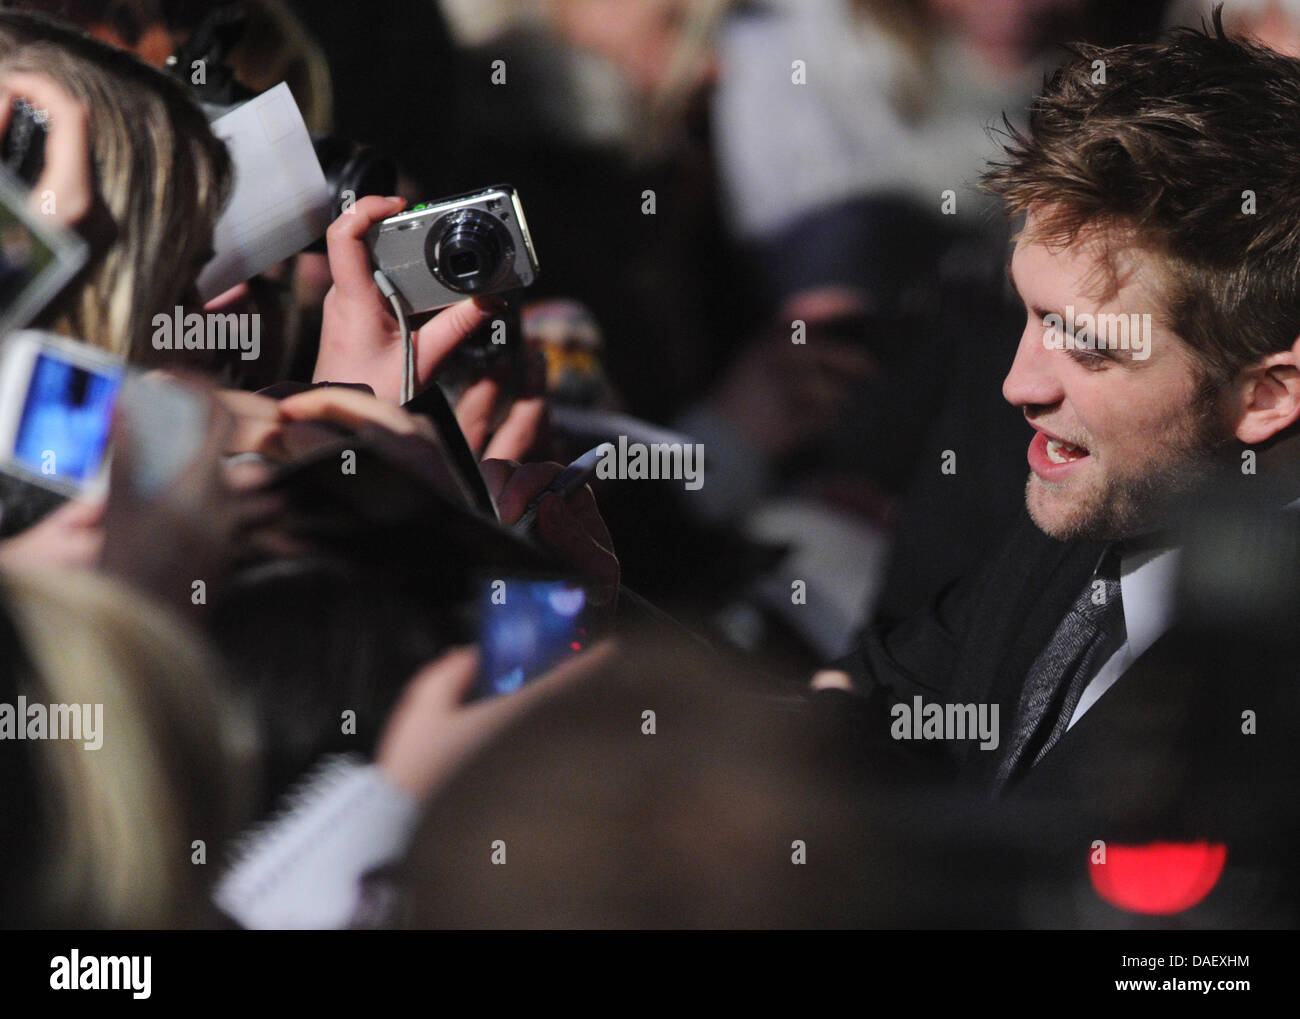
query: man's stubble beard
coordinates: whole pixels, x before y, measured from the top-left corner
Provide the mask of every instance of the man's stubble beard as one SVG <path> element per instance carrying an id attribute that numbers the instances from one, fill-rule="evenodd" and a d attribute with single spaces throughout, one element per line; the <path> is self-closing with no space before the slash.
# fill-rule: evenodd
<path id="1" fill-rule="evenodd" d="M 1226 427 L 1220 403 L 1223 387 L 1205 378 L 1199 384 L 1180 425 L 1160 441 L 1162 456 L 1136 475 L 1111 475 L 1100 492 L 1086 494 L 1091 505 L 1071 512 L 1066 520 L 1049 528 L 1033 510 L 1034 486 L 1050 485 L 1031 472 L 1026 485 L 1026 505 L 1038 528 L 1060 541 L 1117 541 L 1156 531 L 1168 522 L 1171 510 L 1178 500 L 1207 479 L 1222 464 L 1225 451 L 1232 445 L 1233 436 Z"/>

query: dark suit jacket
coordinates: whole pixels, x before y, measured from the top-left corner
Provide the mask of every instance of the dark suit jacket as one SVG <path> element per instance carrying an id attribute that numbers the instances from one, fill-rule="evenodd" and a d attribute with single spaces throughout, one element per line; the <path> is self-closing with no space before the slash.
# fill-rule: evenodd
<path id="1" fill-rule="evenodd" d="M 883 736 L 888 738 L 890 705 L 920 695 L 925 702 L 998 704 L 1002 738 L 995 750 L 979 750 L 978 741 L 918 743 L 910 749 L 947 758 L 953 775 L 977 785 L 990 779 L 1004 751 L 1021 684 L 1030 667 L 1091 575 L 1104 546 L 1096 543 L 1062 543 L 1042 533 L 1024 512 L 1006 542 L 974 573 L 951 584 L 938 596 L 931 608 L 894 625 L 882 625 L 865 632 L 854 653 L 837 664 L 850 674 L 858 691 L 865 695 Z"/>
<path id="2" fill-rule="evenodd" d="M 848 672 L 862 695 L 854 728 L 862 742 L 893 743 L 891 760 L 924 760 L 1026 833 L 1057 832 L 1063 841 L 1062 873 L 1081 866 L 1093 839 L 1140 846 L 1155 841 L 1226 843 L 1230 864 L 1210 897 L 1180 919 L 1194 925 L 1283 925 L 1298 921 L 1295 854 L 1300 845 L 1299 768 L 1300 699 L 1295 678 L 1300 627 L 1273 622 L 1263 631 L 1247 630 L 1231 610 L 1240 597 L 1229 580 L 1202 584 L 1200 617 L 1175 623 L 995 805 L 991 800 L 991 779 L 1005 751 L 1026 673 L 1089 578 L 1103 548 L 1099 543 L 1062 543 L 1045 536 L 1024 513 L 1004 544 L 976 572 L 946 588 L 927 611 L 865 632 L 853 654 L 837 664 Z M 996 750 L 980 750 L 978 741 L 891 741 L 889 707 L 920 695 L 926 703 L 999 704 L 1001 740 Z M 1258 523 L 1236 530 L 1265 544 L 1255 559 L 1266 564 L 1273 549 L 1280 558 L 1271 584 L 1294 600 L 1300 568 L 1296 522 L 1289 519 L 1276 537 L 1263 534 Z M 1268 453 L 1269 477 L 1286 477 L 1294 493 L 1300 476 L 1294 469 L 1297 441 L 1293 438 Z M 1102 910 L 1098 916 L 1059 915 L 1061 926 L 1118 924 L 1125 915 L 1099 906 L 1096 896 L 1074 897 Z M 1281 486 L 1239 482 L 1258 501 L 1262 491 L 1274 518 Z"/>

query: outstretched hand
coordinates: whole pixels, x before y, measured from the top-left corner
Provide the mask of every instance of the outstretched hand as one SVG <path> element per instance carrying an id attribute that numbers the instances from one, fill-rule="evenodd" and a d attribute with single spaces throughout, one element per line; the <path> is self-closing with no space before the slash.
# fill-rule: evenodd
<path id="1" fill-rule="evenodd" d="M 552 493 L 544 496 L 538 506 L 536 528 L 541 542 L 557 554 L 558 558 L 592 585 L 591 596 L 593 605 L 611 610 L 616 603 L 620 580 L 620 568 L 610 533 L 599 511 L 594 495 L 589 486 L 584 486 L 566 499 Z M 496 503 L 502 524 L 513 524 L 522 516 L 526 508 L 565 468 L 556 463 L 535 463 L 522 465 L 502 460 L 484 460 L 481 465 L 483 476 Z"/>
<path id="2" fill-rule="evenodd" d="M 136 482 L 138 459 L 144 455 L 142 444 L 136 441 L 124 416 L 115 414 L 113 430 L 114 456 L 103 520 L 104 537 L 100 567 L 173 606 L 184 608 L 194 604 L 206 604 L 207 590 L 218 584 L 234 561 L 248 551 L 268 555 L 293 554 L 301 550 L 275 530 L 274 524 L 285 503 L 282 496 L 261 491 L 269 473 L 263 465 L 248 463 L 225 466 L 222 456 L 234 426 L 232 417 L 206 389 L 194 384 L 194 395 L 209 405 L 203 441 L 187 465 L 160 492 L 142 491 Z M 195 581 L 204 582 L 204 601 L 194 601 Z"/>
<path id="3" fill-rule="evenodd" d="M 376 754 L 376 762 L 393 782 L 421 803 L 427 801 L 473 753 L 538 704 L 603 669 L 613 660 L 616 645 L 607 640 L 559 665 L 514 693 L 465 704 L 478 672 L 479 657 L 475 648 L 454 648 L 427 665 L 412 678 L 388 720 Z"/>

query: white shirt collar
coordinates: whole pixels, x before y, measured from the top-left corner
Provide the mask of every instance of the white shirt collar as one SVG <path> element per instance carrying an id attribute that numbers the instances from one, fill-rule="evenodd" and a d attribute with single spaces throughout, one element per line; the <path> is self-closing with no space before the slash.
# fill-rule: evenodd
<path id="1" fill-rule="evenodd" d="M 1173 623 L 1174 597 L 1181 548 L 1174 546 L 1145 548 L 1121 556 L 1120 572 L 1121 594 L 1126 630 L 1126 641 L 1104 665 L 1084 690 L 1069 723 L 1070 728 Z M 1286 506 L 1286 510 L 1300 510 L 1300 498 Z"/>
<path id="2" fill-rule="evenodd" d="M 1174 589 L 1181 549 L 1174 547 L 1144 549 L 1121 557 L 1120 569 L 1121 595 L 1129 650 L 1134 658 L 1144 653 L 1171 625 L 1174 607 Z"/>

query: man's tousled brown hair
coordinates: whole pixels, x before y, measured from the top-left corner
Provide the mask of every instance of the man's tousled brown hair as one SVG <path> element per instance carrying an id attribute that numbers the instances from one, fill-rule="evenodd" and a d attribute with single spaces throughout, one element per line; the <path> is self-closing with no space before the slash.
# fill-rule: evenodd
<path id="1" fill-rule="evenodd" d="M 1300 334 L 1300 61 L 1225 35 L 1220 8 L 1214 11 L 1212 30 L 1179 29 L 1157 42 L 1105 48 L 1078 43 L 1031 106 L 1027 135 L 1006 122 L 1005 156 L 983 179 L 1013 215 L 1034 210 L 1037 241 L 1071 244 L 1084 228 L 1103 228 L 1162 255 L 1166 323 L 1202 358 L 1206 378 L 1222 385 L 1260 358 L 1290 348 Z M 1248 191 L 1254 194 L 1255 212 L 1247 212 Z"/>

